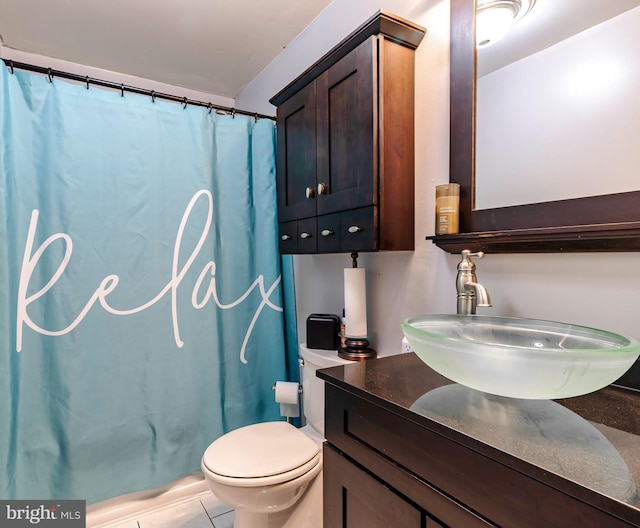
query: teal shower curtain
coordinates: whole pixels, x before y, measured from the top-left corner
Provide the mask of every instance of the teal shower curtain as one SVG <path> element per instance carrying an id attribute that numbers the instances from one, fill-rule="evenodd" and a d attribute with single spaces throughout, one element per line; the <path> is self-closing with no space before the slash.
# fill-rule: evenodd
<path id="1" fill-rule="evenodd" d="M 267 119 L 220 115 L 201 107 L 178 105 L 138 95 L 91 88 L 20 71 L 10 72 L 2 65 L 0 73 L 0 460 L 0 499 L 84 499 L 91 503 L 129 492 L 157 487 L 199 469 L 201 455 L 210 442 L 227 431 L 249 423 L 279 419 L 279 409 L 273 400 L 272 383 L 287 376 L 286 339 L 295 342 L 295 328 L 285 331 L 283 290 L 291 293 L 291 263 L 282 267 L 277 250 L 274 161 L 274 124 Z"/>

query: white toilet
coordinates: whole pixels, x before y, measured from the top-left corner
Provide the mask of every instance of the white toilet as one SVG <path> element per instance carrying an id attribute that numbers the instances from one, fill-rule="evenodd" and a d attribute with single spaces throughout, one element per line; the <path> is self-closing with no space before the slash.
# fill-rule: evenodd
<path id="1" fill-rule="evenodd" d="M 201 467 L 210 488 L 216 497 L 235 509 L 234 528 L 321 528 L 323 523 L 322 510 L 322 446 L 324 431 L 324 382 L 315 376 L 316 369 L 351 363 L 338 357 L 336 351 L 308 349 L 303 343 L 299 348 L 303 409 L 307 424 L 299 429 L 283 421 L 261 423 L 247 426 L 230 432 L 214 441 L 206 450 L 202 459 Z"/>

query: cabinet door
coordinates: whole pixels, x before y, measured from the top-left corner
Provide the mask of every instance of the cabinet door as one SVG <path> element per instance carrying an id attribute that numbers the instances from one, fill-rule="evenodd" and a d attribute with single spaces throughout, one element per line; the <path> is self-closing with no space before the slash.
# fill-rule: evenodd
<path id="1" fill-rule="evenodd" d="M 325 528 L 422 528 L 425 515 L 412 504 L 375 479 L 325 444 L 323 453 L 324 521 Z"/>
<path id="2" fill-rule="evenodd" d="M 279 221 L 282 222 L 315 216 L 316 212 L 316 126 L 315 83 L 310 83 L 277 108 L 277 182 L 278 212 Z"/>
<path id="3" fill-rule="evenodd" d="M 318 214 L 326 214 L 376 204 L 378 189 L 378 149 L 377 104 L 378 100 L 377 59 L 377 37 L 372 36 L 320 75 L 316 81 L 318 170 L 317 177 L 318 188 L 317 205 Z"/>

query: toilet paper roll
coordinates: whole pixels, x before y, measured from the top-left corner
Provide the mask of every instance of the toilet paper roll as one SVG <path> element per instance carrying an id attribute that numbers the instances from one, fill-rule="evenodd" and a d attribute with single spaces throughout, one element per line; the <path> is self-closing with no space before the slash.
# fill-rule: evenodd
<path id="1" fill-rule="evenodd" d="M 277 403 L 288 404 L 298 404 L 298 394 L 299 384 L 295 382 L 291 382 L 277 381 L 275 385 L 275 400 Z"/>
<path id="2" fill-rule="evenodd" d="M 299 417 L 299 408 L 298 404 L 290 404 L 280 403 L 280 415 L 284 417 Z"/>
<path id="3" fill-rule="evenodd" d="M 299 384 L 295 382 L 289 382 L 277 381 L 275 384 L 275 401 L 280 404 L 280 415 L 284 417 L 299 417 L 299 405 L 298 396 Z"/>

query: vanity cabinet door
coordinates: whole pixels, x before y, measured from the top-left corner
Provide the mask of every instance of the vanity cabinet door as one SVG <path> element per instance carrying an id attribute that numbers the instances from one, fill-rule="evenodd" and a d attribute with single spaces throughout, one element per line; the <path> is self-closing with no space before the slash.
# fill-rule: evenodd
<path id="1" fill-rule="evenodd" d="M 324 512 L 324 528 L 423 528 L 425 521 L 427 528 L 431 526 L 423 512 L 405 499 L 358 467 L 325 443 L 323 456 Z"/>

